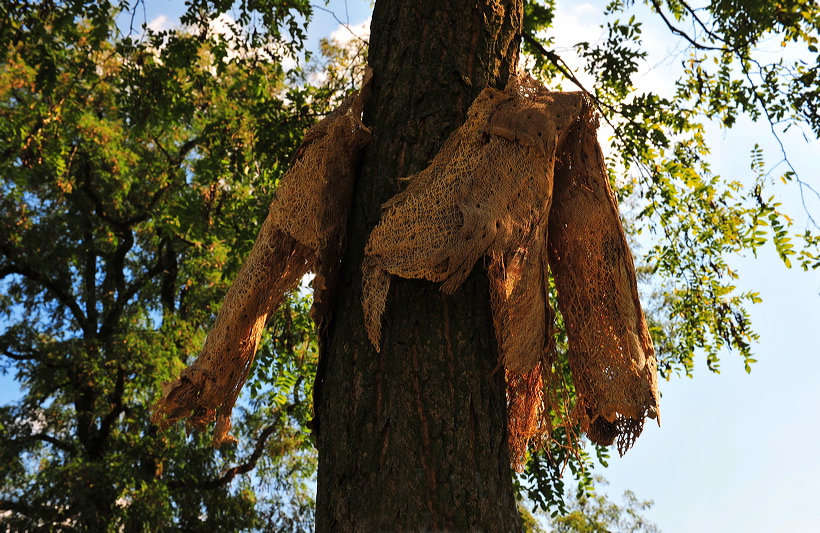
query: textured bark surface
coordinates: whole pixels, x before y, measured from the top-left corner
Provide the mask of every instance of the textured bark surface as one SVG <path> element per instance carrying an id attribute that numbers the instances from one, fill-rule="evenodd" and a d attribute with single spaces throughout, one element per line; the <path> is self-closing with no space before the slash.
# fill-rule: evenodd
<path id="1" fill-rule="evenodd" d="M 451 131 L 463 122 L 470 103 L 486 85 L 502 88 L 517 63 L 523 2 L 482 0 L 378 0 L 374 9 L 369 56 L 374 73 L 372 97 L 365 111 L 365 122 L 372 130 L 372 141 L 366 150 L 348 229 L 348 244 L 332 314 L 320 333 L 323 356 L 317 373 L 315 426 L 319 453 L 317 531 L 477 530 L 510 532 L 521 528 L 511 482 L 510 460 L 506 440 L 506 402 L 503 370 L 495 371 L 498 363 L 486 275 L 479 266 L 453 296 L 444 295 L 434 283 L 395 279 L 382 325 L 382 353 L 376 353 L 365 332 L 361 303 L 361 264 L 366 237 L 379 220 L 380 205 L 402 187 L 396 179 L 416 173 L 429 163 Z"/>

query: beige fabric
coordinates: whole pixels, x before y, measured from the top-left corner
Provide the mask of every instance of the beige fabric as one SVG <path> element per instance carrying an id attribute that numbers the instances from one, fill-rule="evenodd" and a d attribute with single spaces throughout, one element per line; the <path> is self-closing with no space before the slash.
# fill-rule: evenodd
<path id="1" fill-rule="evenodd" d="M 549 222 L 550 240 L 549 259 L 558 293 L 558 302 L 565 320 L 570 349 L 569 360 L 577 396 L 574 418 L 580 422 L 581 428 L 593 442 L 608 445 L 617 439 L 618 450 L 623 455 L 642 431 L 645 418 L 656 418 L 658 406 L 657 371 L 654 350 L 639 300 L 632 257 L 619 220 L 616 201 L 610 188 L 602 154 L 595 135 L 596 123 L 587 115 L 576 124 L 563 148 L 555 176 L 554 203 Z"/>
<path id="2" fill-rule="evenodd" d="M 440 282 L 443 292 L 455 292 L 480 258 L 485 258 L 490 284 L 494 324 L 507 383 L 508 437 L 514 464 L 522 465 L 528 446 L 538 445 L 559 425 L 570 434 L 577 425 L 594 442 L 607 445 L 616 441 L 623 454 L 641 433 L 645 419 L 657 417 L 658 397 L 654 352 L 638 297 L 634 268 L 595 134 L 597 126 L 591 104 L 582 93 L 550 92 L 531 79 L 513 77 L 505 91 L 485 89 L 471 106 L 465 124 L 451 135 L 427 169 L 406 179 L 408 187 L 385 204 L 381 222 L 370 234 L 363 264 L 363 306 L 367 333 L 378 350 L 383 314 L 392 275 Z M 199 358 L 166 387 L 151 419 L 163 428 L 183 418 L 196 429 L 215 421 L 214 444 L 230 441 L 230 413 L 251 365 L 267 317 L 309 269 L 315 270 L 314 320 L 324 320 L 341 255 L 358 154 L 370 136 L 359 118 L 370 87 L 366 81 L 362 90 L 307 133 L 292 167 L 284 177 L 252 252 L 229 291 Z M 551 271 L 569 342 L 569 362 L 575 394 L 567 391 L 552 332 L 553 314 L 548 301 Z"/>
<path id="3" fill-rule="evenodd" d="M 363 305 L 368 335 L 378 350 L 391 275 L 441 282 L 441 289 L 450 294 L 458 288 L 480 258 L 487 257 L 495 328 L 508 383 L 509 437 L 514 460 L 520 465 L 528 443 L 551 431 L 552 416 L 568 416 L 565 392 L 559 388 L 558 369 L 552 341 L 552 316 L 548 299 L 549 267 L 553 270 L 570 341 L 570 361 L 579 403 L 562 425 L 579 423 L 592 441 L 608 445 L 617 437 L 622 453 L 633 443 L 646 417 L 655 417 L 657 400 L 654 353 L 638 299 L 634 270 L 596 139 L 592 106 L 583 93 L 549 92 L 531 78 L 513 78 L 504 92 L 486 88 L 471 105 L 466 122 L 451 135 L 428 168 L 406 179 L 408 187 L 385 204 L 381 221 L 369 236 L 363 268 Z"/>
<path id="4" fill-rule="evenodd" d="M 286 292 L 293 289 L 310 269 L 315 271 L 315 305 L 317 314 L 324 313 L 326 280 L 337 268 L 355 177 L 355 167 L 360 151 L 369 139 L 369 131 L 360 120 L 363 105 L 369 94 L 369 72 L 361 92 L 350 97 L 336 110 L 308 131 L 291 167 L 285 175 L 249 257 L 226 295 L 215 324 L 198 358 L 173 382 L 164 385 L 162 398 L 155 404 L 152 419 L 162 429 L 181 419 L 187 419 L 188 425 L 200 429 L 215 421 L 214 446 L 234 440 L 228 433 L 231 426 L 230 415 L 240 390 L 246 380 L 267 316 L 280 305 Z"/>

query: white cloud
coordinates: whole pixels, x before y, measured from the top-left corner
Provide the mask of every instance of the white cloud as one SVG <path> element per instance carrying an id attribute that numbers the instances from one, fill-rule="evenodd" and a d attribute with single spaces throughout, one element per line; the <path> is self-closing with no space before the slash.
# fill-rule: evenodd
<path id="1" fill-rule="evenodd" d="M 148 28 L 156 32 L 164 31 L 169 29 L 172 27 L 172 23 L 170 19 L 165 14 L 160 14 L 149 22 L 147 25 Z"/>
<path id="2" fill-rule="evenodd" d="M 329 35 L 329 39 L 337 42 L 342 45 L 343 45 L 355 40 L 369 40 L 371 21 L 372 17 L 367 17 L 365 20 L 357 24 L 349 25 L 341 24 Z"/>
<path id="3" fill-rule="evenodd" d="M 593 42 L 600 38 L 602 34 L 603 15 L 601 9 L 589 3 L 573 4 L 569 6 L 565 3 L 561 3 L 557 6 L 551 34 L 555 39 L 557 48 L 570 47 L 579 42 Z"/>
<path id="4" fill-rule="evenodd" d="M 282 69 L 286 72 L 295 68 L 298 66 L 298 62 L 296 58 L 291 54 L 287 54 L 282 58 L 281 63 Z"/>

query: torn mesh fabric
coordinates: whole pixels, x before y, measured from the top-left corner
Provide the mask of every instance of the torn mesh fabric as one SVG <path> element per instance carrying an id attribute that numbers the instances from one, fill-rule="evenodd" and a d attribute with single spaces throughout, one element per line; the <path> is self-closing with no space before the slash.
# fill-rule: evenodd
<path id="1" fill-rule="evenodd" d="M 486 88 L 472 104 L 465 123 L 452 134 L 428 167 L 407 179 L 407 188 L 383 205 L 382 219 L 368 238 L 363 265 L 363 306 L 368 334 L 378 350 L 381 334 L 381 323 L 392 275 L 440 282 L 442 291 L 454 293 L 480 258 L 486 256 L 495 328 L 508 386 L 509 440 L 514 462 L 521 463 L 528 442 L 540 439 L 551 430 L 551 417 L 568 411 L 557 381 L 558 365 L 553 347 L 548 289 L 550 269 L 554 276 L 570 342 L 569 357 L 578 403 L 561 425 L 579 424 L 592 441 L 608 445 L 616 438 L 622 452 L 633 443 L 646 417 L 656 416 L 657 392 L 653 350 L 637 295 L 634 268 L 600 154 L 591 104 L 582 93 L 549 92 L 530 78 L 513 78 L 504 92 Z"/>
<path id="2" fill-rule="evenodd" d="M 163 386 L 162 397 L 153 407 L 152 421 L 163 429 L 182 419 L 187 419 L 188 426 L 200 429 L 215 421 L 214 446 L 234 440 L 229 434 L 231 410 L 246 379 L 268 316 L 281 304 L 286 293 L 295 288 L 309 269 L 315 272 L 314 317 L 319 321 L 327 306 L 328 279 L 335 276 L 350 204 L 359 153 L 369 139 L 369 131 L 360 120 L 362 109 L 369 94 L 369 70 L 361 91 L 350 96 L 334 111 L 307 132 L 290 168 L 283 178 L 250 255 L 230 288 L 199 356 L 176 380 Z"/>
<path id="3" fill-rule="evenodd" d="M 486 258 L 495 330 L 507 382 L 508 436 L 514 463 L 521 465 L 529 442 L 540 442 L 552 429 L 553 422 L 566 427 L 577 423 L 592 441 L 605 445 L 617 441 L 621 454 L 634 442 L 647 418 L 656 418 L 658 402 L 655 355 L 638 298 L 634 269 L 595 134 L 597 126 L 590 103 L 582 93 L 550 92 L 529 78 L 513 78 L 505 91 L 485 89 L 471 106 L 465 124 L 451 135 L 428 168 L 407 179 L 407 188 L 385 204 L 381 222 L 370 235 L 363 264 L 363 303 L 367 333 L 378 349 L 382 316 L 392 275 L 437 281 L 447 293 L 455 292 L 481 257 Z M 230 413 L 246 377 L 267 317 L 309 269 L 315 270 L 314 319 L 320 322 L 326 312 L 339 263 L 357 156 L 370 135 L 359 119 L 367 91 L 366 83 L 361 94 L 353 97 L 307 133 L 291 169 L 286 174 L 250 256 L 228 294 L 199 358 L 163 391 L 152 418 L 162 428 L 184 418 L 197 429 L 215 421 L 214 443 L 229 441 Z M 548 293 L 551 271 L 569 340 L 569 360 L 576 402 L 571 410 L 554 344 Z"/>
<path id="4" fill-rule="evenodd" d="M 597 126 L 590 113 L 576 123 L 560 153 L 554 181 L 554 203 L 549 222 L 549 261 L 555 281 L 559 305 L 566 325 L 569 344 L 569 361 L 577 396 L 574 417 L 593 442 L 608 445 L 617 440 L 618 451 L 623 455 L 641 433 L 645 418 L 656 418 L 658 414 L 657 370 L 653 347 L 639 299 L 633 261 L 618 215 L 617 204 L 609 183 L 602 153 L 595 134 Z"/>

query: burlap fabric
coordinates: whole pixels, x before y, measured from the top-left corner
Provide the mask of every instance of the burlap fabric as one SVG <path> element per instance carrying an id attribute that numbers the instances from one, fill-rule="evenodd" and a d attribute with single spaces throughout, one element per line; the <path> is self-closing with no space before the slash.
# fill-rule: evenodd
<path id="1" fill-rule="evenodd" d="M 320 316 L 325 310 L 328 279 L 334 277 L 340 255 L 355 176 L 355 168 L 361 149 L 369 140 L 369 131 L 361 122 L 362 109 L 369 94 L 369 71 L 361 91 L 348 97 L 342 105 L 307 132 L 290 168 L 283 178 L 249 257 L 227 293 L 213 328 L 208 335 L 201 353 L 191 366 L 184 369 L 177 380 L 164 385 L 162 397 L 154 406 L 152 421 L 162 429 L 184 418 L 189 426 L 200 429 L 215 421 L 214 446 L 234 439 L 229 435 L 231 410 L 246 379 L 268 316 L 282 303 L 285 293 L 295 287 L 309 270 L 314 270 L 314 316 Z"/>
<path id="2" fill-rule="evenodd" d="M 514 460 L 520 464 L 528 443 L 546 436 L 552 428 L 552 417 L 566 413 L 562 425 L 578 424 L 594 443 L 611 444 L 616 438 L 622 453 L 633 443 L 647 417 L 657 416 L 657 390 L 654 353 L 638 298 L 633 263 L 622 229 L 597 141 L 593 107 L 584 93 L 549 92 L 531 78 L 512 78 L 505 92 L 486 88 L 471 105 L 466 122 L 453 133 L 427 169 L 406 179 L 408 187 L 385 204 L 381 221 L 370 236 L 363 265 L 363 303 L 367 332 L 378 350 L 382 319 L 392 275 L 440 282 L 442 291 L 453 293 L 481 258 L 486 258 L 496 334 L 508 383 L 509 440 Z M 578 402 L 568 415 L 567 397 L 562 388 L 552 336 L 552 317 L 548 294 L 550 269 L 554 277 L 570 343 L 569 359 Z"/>
<path id="3" fill-rule="evenodd" d="M 507 382 L 509 441 L 514 463 L 520 465 L 530 443 L 540 444 L 557 423 L 565 428 L 578 427 L 594 442 L 607 445 L 616 441 L 623 454 L 641 433 L 645 419 L 657 417 L 658 395 L 654 352 L 638 297 L 632 258 L 623 231 L 596 136 L 597 125 L 592 105 L 583 93 L 550 92 L 528 77 L 513 77 L 505 91 L 485 89 L 471 105 L 466 122 L 452 134 L 428 168 L 406 179 L 407 188 L 385 204 L 381 222 L 370 235 L 363 264 L 363 306 L 367 333 L 378 350 L 381 334 L 381 323 L 392 275 L 437 281 L 445 292 L 454 293 L 482 257 L 489 276 L 495 330 Z M 230 413 L 249 370 L 267 317 L 308 270 L 314 270 L 314 319 L 323 320 L 340 261 L 358 154 L 370 136 L 359 118 L 370 87 L 366 82 L 362 90 L 307 133 L 291 168 L 285 176 L 249 258 L 230 289 L 199 358 L 166 387 L 151 419 L 163 428 L 183 418 L 196 429 L 215 421 L 214 444 L 229 441 Z M 554 344 L 549 292 L 551 272 L 569 343 L 568 357 L 575 394 L 568 393 Z"/>

